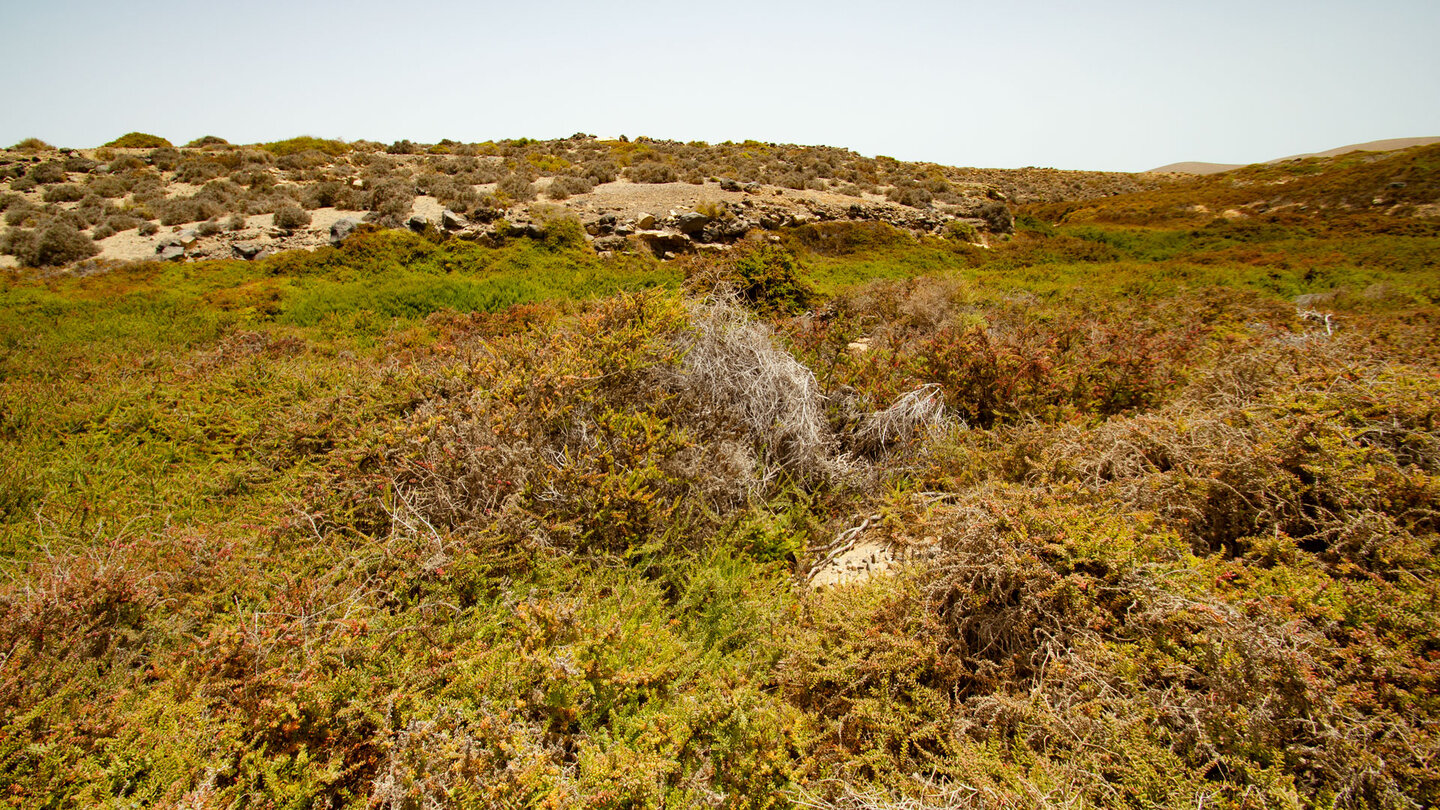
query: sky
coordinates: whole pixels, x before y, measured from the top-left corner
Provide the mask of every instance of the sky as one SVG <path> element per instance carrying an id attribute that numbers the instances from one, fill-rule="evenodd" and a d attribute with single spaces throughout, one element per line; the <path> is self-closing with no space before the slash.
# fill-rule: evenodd
<path id="1" fill-rule="evenodd" d="M 220 3 L 75 0 L 0 0 L 0 70 L 9 79 L 0 112 L 0 145 L 34 136 L 58 146 L 93 147 L 133 130 L 154 133 L 179 144 L 210 133 L 241 144 L 305 135 L 333 138 L 423 142 L 565 137 L 575 133 L 715 142 L 745 140 L 843 147 L 865 154 L 961 166 L 1139 171 L 1182 160 L 1247 163 L 1378 139 L 1440 134 L 1440 0 L 1209 0 L 1205 2 L 1022 0 L 763 2 L 642 3 L 552 2 L 272 2 Z"/>

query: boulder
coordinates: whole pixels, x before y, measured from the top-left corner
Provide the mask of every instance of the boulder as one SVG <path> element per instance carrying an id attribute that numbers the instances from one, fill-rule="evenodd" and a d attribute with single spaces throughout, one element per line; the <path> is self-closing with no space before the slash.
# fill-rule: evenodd
<path id="1" fill-rule="evenodd" d="M 429 218 L 418 214 L 410 217 L 406 223 L 407 227 L 414 232 L 421 233 L 425 232 L 431 224 Z"/>
<path id="2" fill-rule="evenodd" d="M 742 187 L 738 181 L 728 178 L 724 178 L 719 181 L 720 188 L 724 191 L 731 192 L 742 192 Z"/>
<path id="3" fill-rule="evenodd" d="M 626 249 L 629 240 L 622 236 L 613 235 L 597 237 L 592 244 L 596 251 L 620 251 Z"/>
<path id="4" fill-rule="evenodd" d="M 232 254 L 237 258 L 248 260 L 253 260 L 262 252 L 263 246 L 252 243 L 240 243 L 238 242 L 231 245 Z"/>
<path id="5" fill-rule="evenodd" d="M 693 250 L 694 246 L 690 239 L 684 234 L 672 231 L 650 230 L 643 230 L 634 234 L 654 252 L 657 257 L 663 257 L 668 253 L 678 253 Z"/>
<path id="6" fill-rule="evenodd" d="M 183 258 L 185 254 L 185 250 L 182 245 L 167 240 L 167 243 L 163 243 L 157 246 L 157 257 L 163 261 L 177 261 Z"/>
<path id="7" fill-rule="evenodd" d="M 635 228 L 640 231 L 645 231 L 654 229 L 656 225 L 656 218 L 652 215 L 648 213 L 642 213 L 635 219 Z"/>
<path id="8" fill-rule="evenodd" d="M 358 220 L 350 218 L 344 218 L 333 223 L 330 229 L 330 243 L 334 246 L 338 246 L 354 232 L 357 227 L 361 224 Z"/>
<path id="9" fill-rule="evenodd" d="M 744 236 L 755 225 L 751 221 L 742 219 L 727 219 L 710 223 L 703 229 L 697 239 L 698 241 L 711 242 L 731 241 Z"/>
<path id="10" fill-rule="evenodd" d="M 442 211 L 441 219 L 443 228 L 448 231 L 455 231 L 467 228 L 470 224 L 468 220 L 463 216 L 447 208 Z"/>
<path id="11" fill-rule="evenodd" d="M 702 231 L 711 221 L 710 217 L 704 214 L 697 212 L 691 212 L 680 215 L 676 219 L 676 228 L 682 233 L 689 235 Z"/>

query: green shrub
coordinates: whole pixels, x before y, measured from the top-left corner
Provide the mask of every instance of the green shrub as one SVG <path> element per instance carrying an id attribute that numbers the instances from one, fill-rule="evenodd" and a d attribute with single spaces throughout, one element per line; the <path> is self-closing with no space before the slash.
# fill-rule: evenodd
<path id="1" fill-rule="evenodd" d="M 604 184 L 614 182 L 619 175 L 620 169 L 613 160 L 607 159 L 603 160 L 597 160 L 584 165 L 585 175 L 597 184 Z"/>
<path id="2" fill-rule="evenodd" d="M 104 227 L 108 228 L 112 233 L 116 233 L 135 228 L 145 223 L 145 220 L 127 213 L 116 213 L 107 217 L 104 223 Z"/>
<path id="3" fill-rule="evenodd" d="M 67 222 L 55 221 L 36 231 L 17 232 L 13 230 L 9 231 L 7 250 L 17 257 L 23 267 L 48 267 L 65 265 L 97 255 L 101 251 L 91 238 Z"/>
<path id="4" fill-rule="evenodd" d="M 182 155 L 180 151 L 170 146 L 163 146 L 151 150 L 146 157 L 146 161 L 159 171 L 166 172 L 175 170 L 178 166 Z"/>
<path id="5" fill-rule="evenodd" d="M 903 205 L 920 208 L 929 208 L 933 200 L 933 195 L 929 190 L 914 184 L 897 184 L 885 192 L 888 199 Z"/>
<path id="6" fill-rule="evenodd" d="M 593 190 L 595 183 L 589 177 L 570 175 L 557 175 L 546 190 L 546 196 L 555 200 L 564 200 L 572 195 L 588 193 Z"/>
<path id="7" fill-rule="evenodd" d="M 134 172 L 146 169 L 146 163 L 137 156 L 127 154 L 116 157 L 110 161 L 109 166 L 112 174 L 126 172 Z"/>
<path id="8" fill-rule="evenodd" d="M 291 171 L 314 168 L 327 165 L 332 161 L 332 156 L 317 149 L 309 149 L 304 151 L 287 153 L 279 157 L 275 164 L 280 168 Z"/>
<path id="9" fill-rule="evenodd" d="M 311 214 L 297 205 L 288 203 L 280 206 L 274 211 L 274 223 L 275 227 L 290 231 L 308 226 L 311 222 Z"/>
<path id="10" fill-rule="evenodd" d="M 586 244 L 586 231 L 578 216 L 562 209 L 541 214 L 536 217 L 544 232 L 543 242 L 552 249 L 564 250 L 582 247 Z"/>
<path id="11" fill-rule="evenodd" d="M 537 191 L 532 183 L 525 177 L 518 173 L 511 173 L 500 180 L 497 185 L 497 193 L 514 202 L 523 202 L 534 200 L 537 195 Z"/>
<path id="12" fill-rule="evenodd" d="M 656 184 L 670 183 L 679 181 L 679 176 L 674 167 L 667 164 L 655 161 L 646 161 L 626 168 L 624 173 L 627 178 L 635 183 Z"/>
<path id="13" fill-rule="evenodd" d="M 67 180 L 67 173 L 62 162 L 58 161 L 51 161 L 33 165 L 28 174 L 29 178 L 38 184 L 49 184 L 62 183 Z"/>
<path id="14" fill-rule="evenodd" d="M 14 226 L 30 223 L 39 215 L 40 209 L 22 198 L 19 202 L 11 204 L 5 212 L 5 221 L 7 225 Z"/>
<path id="15" fill-rule="evenodd" d="M 293 155 L 312 150 L 333 156 L 343 155 L 350 151 L 350 146 L 342 141 L 321 139 L 310 136 L 301 136 L 279 141 L 262 144 L 258 147 L 278 157 Z"/>
<path id="16" fill-rule="evenodd" d="M 189 148 L 201 148 L 219 146 L 228 146 L 229 142 L 226 139 L 211 135 L 207 135 L 193 140 L 185 145 Z"/>
<path id="17" fill-rule="evenodd" d="M 107 175 L 94 175 L 86 180 L 86 187 L 90 193 L 96 194 L 102 197 L 112 199 L 123 197 L 129 192 L 123 181 L 113 176 Z"/>
<path id="18" fill-rule="evenodd" d="M 221 163 L 201 157 L 185 159 L 175 168 L 177 172 L 175 179 L 179 182 L 195 185 L 202 185 L 207 182 L 227 174 L 227 170 Z"/>
<path id="19" fill-rule="evenodd" d="M 75 184 L 64 183 L 48 186 L 42 195 L 45 202 L 49 203 L 70 202 L 76 202 L 82 199 L 86 192 L 85 187 Z"/>
<path id="20" fill-rule="evenodd" d="M 174 145 L 166 139 L 152 134 L 137 132 L 130 132 L 104 145 L 105 147 L 116 148 L 151 149 L 165 147 L 170 147 Z"/>
<path id="21" fill-rule="evenodd" d="M 157 209 L 161 224 L 168 226 L 206 220 L 224 213 L 224 205 L 212 199 L 197 195 L 186 198 L 170 198 L 159 203 Z"/>
<path id="22" fill-rule="evenodd" d="M 11 150 L 27 152 L 52 151 L 56 148 L 39 138 L 31 137 L 22 140 L 11 146 Z"/>
<path id="23" fill-rule="evenodd" d="M 373 183 L 366 193 L 365 208 L 377 214 L 374 221 L 383 227 L 401 227 L 413 207 L 415 195 L 413 187 L 397 177 Z"/>
<path id="24" fill-rule="evenodd" d="M 748 307 L 764 315 L 785 315 L 803 312 L 819 301 L 820 296 L 812 284 L 805 278 L 799 262 L 793 253 L 777 245 L 748 243 L 729 253 L 711 260 L 692 261 L 686 265 L 686 287 L 693 291 L 704 293 L 717 289 L 734 293 Z"/>
<path id="25" fill-rule="evenodd" d="M 979 232 L 972 223 L 957 219 L 945 223 L 944 234 L 949 239 L 966 242 L 975 242 L 979 236 Z"/>

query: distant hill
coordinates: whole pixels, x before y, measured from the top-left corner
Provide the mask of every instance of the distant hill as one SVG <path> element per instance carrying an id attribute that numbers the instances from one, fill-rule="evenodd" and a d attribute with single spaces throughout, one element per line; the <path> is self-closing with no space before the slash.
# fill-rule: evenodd
<path id="1" fill-rule="evenodd" d="M 1289 156 L 1269 161 L 1267 163 L 1275 163 L 1312 157 L 1333 157 L 1356 151 L 1392 151 L 1433 144 L 1440 143 L 1440 135 L 1430 137 L 1421 137 L 1386 139 L 1338 147 L 1319 152 Z"/>
<path id="2" fill-rule="evenodd" d="M 1428 140 L 1430 144 L 1385 151 L 1343 147 L 1337 155 L 1303 157 L 1240 167 L 1227 172 L 1179 179 L 1160 188 L 1096 199 L 1037 203 L 1024 206 L 1025 211 L 1050 222 L 1143 225 L 1203 225 L 1218 217 L 1228 220 L 1256 219 L 1317 227 L 1399 231 L 1431 230 L 1440 216 L 1440 138 L 1377 142 L 1360 147 Z"/>
<path id="3" fill-rule="evenodd" d="M 1177 173 L 1199 175 L 1206 175 L 1218 173 L 1241 167 L 1246 164 L 1227 164 L 1191 161 L 1175 163 L 1149 170 L 1152 173 Z"/>
<path id="4" fill-rule="evenodd" d="M 1317 152 L 1293 155 L 1274 159 L 1264 162 L 1270 164 L 1315 157 L 1333 157 L 1356 151 L 1370 151 L 1381 152 L 1398 150 L 1440 142 L 1440 136 L 1387 139 L 1343 146 Z M 1169 164 L 1149 171 L 1156 173 L 1177 173 L 1199 175 L 1208 175 L 1233 170 L 1249 164 L 1228 164 L 1194 161 L 1187 161 Z"/>

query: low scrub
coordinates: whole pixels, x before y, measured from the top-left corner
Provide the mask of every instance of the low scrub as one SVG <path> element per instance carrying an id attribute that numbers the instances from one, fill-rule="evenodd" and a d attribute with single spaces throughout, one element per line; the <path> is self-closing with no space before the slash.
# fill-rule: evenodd
<path id="1" fill-rule="evenodd" d="M 114 148 L 152 149 L 174 146 L 171 142 L 164 138 L 151 134 L 139 132 L 130 132 L 104 144 L 105 147 Z"/>
<path id="2" fill-rule="evenodd" d="M 1023 225 L 989 249 L 875 227 L 822 224 L 718 255 L 668 263 L 620 252 L 602 258 L 577 239 L 514 239 L 498 246 L 365 227 L 340 244 L 249 261 L 141 262 L 73 273 L 15 271 L 0 281 L 0 795 L 13 806 L 164 806 L 1029 807 L 1410 807 L 1440 804 L 1436 768 L 1440 423 L 1433 246 L 1426 236 Z M 44 232 L 106 210 L 83 201 L 68 213 L 1 197 L 27 223 L 4 239 L 37 250 Z M 573 138 L 570 164 L 653 149 L 697 158 L 699 146 Z M 815 173 L 861 171 L 834 153 L 808 154 Z M 475 150 L 520 161 L 538 144 L 499 142 Z M 724 147 L 736 162 L 784 152 L 753 142 Z"/>

